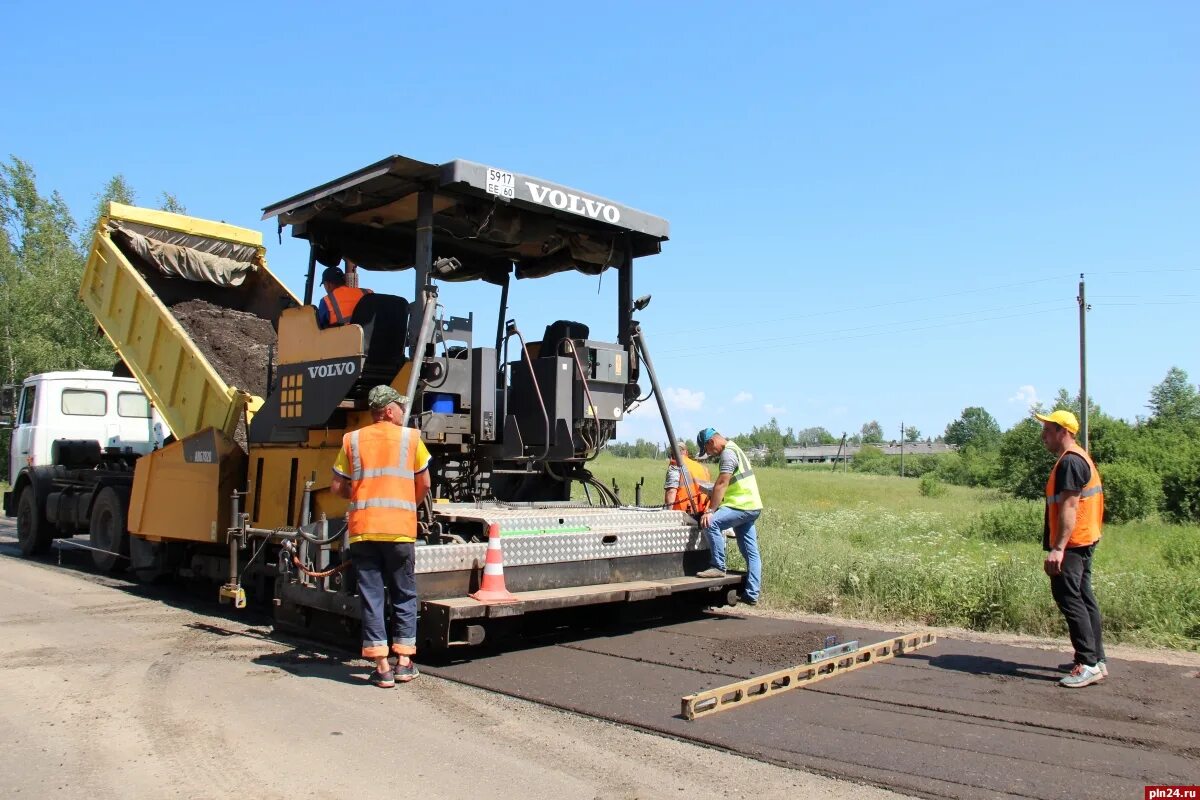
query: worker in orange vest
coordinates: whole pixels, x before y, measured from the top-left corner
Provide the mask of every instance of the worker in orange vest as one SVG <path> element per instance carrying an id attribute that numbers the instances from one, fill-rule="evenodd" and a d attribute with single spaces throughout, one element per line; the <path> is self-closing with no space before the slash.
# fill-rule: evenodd
<path id="1" fill-rule="evenodd" d="M 358 303 L 364 295 L 371 291 L 347 285 L 346 275 L 338 266 L 332 266 L 325 269 L 322 275 L 322 285 L 326 295 L 317 307 L 317 319 L 318 327 L 323 329 L 348 324 Z"/>
<path id="2" fill-rule="evenodd" d="M 370 389 L 368 401 L 374 423 L 344 435 L 342 448 L 334 464 L 331 486 L 333 493 L 348 500 L 348 528 L 351 558 L 357 571 L 362 623 L 362 657 L 375 660 L 375 669 L 368 679 L 377 686 L 390 689 L 396 681 L 407 682 L 419 675 L 412 658 L 416 651 L 417 597 L 415 574 L 415 545 L 417 533 L 417 508 L 430 489 L 430 455 L 417 430 L 402 426 L 407 399 L 390 386 L 382 385 Z M 389 661 L 389 644 L 385 621 L 385 597 L 392 611 L 391 651 L 398 657 L 395 671 Z"/>
<path id="3" fill-rule="evenodd" d="M 711 491 L 713 483 L 707 469 L 689 456 L 686 442 L 681 440 L 678 444 L 679 451 L 684 460 L 689 480 L 683 480 L 680 469 L 673 456 L 670 456 L 664 486 L 664 507 L 684 511 L 695 514 L 702 514 L 708 509 L 709 501 L 708 495 Z"/>
<path id="4" fill-rule="evenodd" d="M 1102 535 L 1104 496 L 1100 475 L 1090 456 L 1074 441 L 1080 425 L 1072 412 L 1060 409 L 1047 415 L 1034 414 L 1043 424 L 1041 438 L 1046 448 L 1058 458 L 1045 485 L 1046 508 L 1043 541 L 1047 555 L 1044 561 L 1044 570 L 1050 578 L 1052 594 L 1067 623 L 1075 655 L 1073 664 L 1064 666 L 1071 672 L 1059 682 L 1067 688 L 1081 688 L 1103 680 L 1107 675 L 1101 628 L 1101 614 L 1091 586 L 1091 567 L 1094 550 Z"/>

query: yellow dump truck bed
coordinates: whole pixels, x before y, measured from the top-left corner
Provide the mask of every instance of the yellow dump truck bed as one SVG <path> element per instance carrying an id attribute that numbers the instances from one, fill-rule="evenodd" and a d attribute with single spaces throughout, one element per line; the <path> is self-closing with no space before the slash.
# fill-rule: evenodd
<path id="1" fill-rule="evenodd" d="M 259 406 L 267 371 L 247 373 L 247 354 L 267 348 L 262 331 L 272 336 L 281 312 L 300 303 L 267 267 L 260 232 L 165 212 L 112 203 L 96 229 L 79 295 L 178 439 L 212 427 L 233 438 L 245 407 Z M 220 331 L 224 353 L 213 346 L 207 334 Z"/>

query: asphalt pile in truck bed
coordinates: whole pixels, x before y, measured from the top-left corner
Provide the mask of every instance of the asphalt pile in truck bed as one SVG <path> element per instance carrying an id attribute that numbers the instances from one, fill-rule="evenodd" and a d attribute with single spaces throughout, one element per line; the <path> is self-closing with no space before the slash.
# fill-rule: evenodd
<path id="1" fill-rule="evenodd" d="M 267 376 L 270 348 L 276 344 L 277 335 L 270 321 L 249 313 L 226 308 L 203 301 L 193 299 L 173 305 L 171 311 L 212 366 L 227 384 L 264 398 L 267 390 Z"/>

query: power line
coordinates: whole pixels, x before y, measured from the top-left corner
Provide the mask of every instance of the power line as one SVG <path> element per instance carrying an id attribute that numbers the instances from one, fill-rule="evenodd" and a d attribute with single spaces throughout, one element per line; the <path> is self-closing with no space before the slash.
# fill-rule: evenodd
<path id="1" fill-rule="evenodd" d="M 724 355 L 742 352 L 772 350 L 803 344 L 820 344 L 866 338 L 883 335 L 893 335 L 965 325 L 976 323 L 1029 317 L 1061 312 L 1074 306 L 1065 306 L 1059 300 L 1057 307 L 1024 313 L 955 321 L 941 324 L 872 332 L 855 335 L 820 339 L 811 339 L 807 341 L 775 340 L 735 343 L 726 348 L 705 346 L 690 349 L 671 351 L 672 354 L 686 356 L 694 354 Z M 822 336 L 820 332 L 808 336 Z"/>
<path id="2" fill-rule="evenodd" d="M 1046 277 L 931 295 L 926 295 L 904 299 L 801 314 L 767 318 L 748 322 L 744 320 L 733 323 L 705 326 L 705 332 L 732 329 L 745 330 L 749 327 L 781 322 L 799 321 L 892 307 L 919 304 L 937 300 L 987 292 L 993 292 L 1055 281 L 1074 279 L 1074 274 L 1057 274 Z M 1095 275 L 1134 275 L 1200 272 L 1200 268 L 1167 268 L 1140 270 L 1118 270 L 1089 273 Z M 672 327 L 658 333 L 660 340 L 668 341 L 672 338 L 694 336 L 696 332 Z M 794 294 L 804 290 L 772 287 L 771 294 Z M 760 289 L 723 289 L 722 294 L 733 294 L 739 291 L 760 293 Z M 1096 297 L 1111 297 L 1111 295 L 1096 295 Z M 1190 295 L 1175 295 L 1181 297 L 1195 297 Z"/>
<path id="3" fill-rule="evenodd" d="M 752 324 L 764 324 L 776 322 L 810 319 L 821 317 L 847 314 L 853 312 L 872 310 L 889 307 L 913 305 L 941 299 L 985 292 L 990 292 L 1048 282 L 1073 277 L 1069 275 L 1057 275 L 1031 280 L 945 293 L 859 306 L 757 320 Z M 711 326 L 705 326 L 706 331 L 734 328 L 744 329 L 747 325 L 743 322 Z M 690 332 L 670 330 L 664 333 L 671 335 L 694 335 Z M 799 290 L 792 290 L 772 288 L 772 294 L 784 294 Z M 746 290 L 758 294 L 760 290 Z M 733 292 L 725 290 L 726 294 Z"/>
<path id="4" fill-rule="evenodd" d="M 1041 306 L 1061 306 L 1061 299 L 1056 299 L 1016 305 L 1009 305 L 915 318 L 884 322 L 880 322 L 840 329 L 822 330 L 796 334 L 784 337 L 772 337 L 771 342 L 778 343 L 801 342 L 816 336 L 825 336 L 830 334 L 853 333 L 881 328 L 892 328 L 920 323 L 966 317 L 976 317 L 980 314 Z M 725 343 L 729 345 L 755 344 L 763 340 L 761 336 L 752 340 Z M 693 350 L 695 346 L 686 348 L 666 349 L 663 353 L 676 354 Z"/>
<path id="5" fill-rule="evenodd" d="M 1099 275 L 1132 275 L 1155 274 L 1177 273 L 1200 272 L 1200 267 L 1194 267 L 1192 268 L 1173 268 L 1155 269 L 1133 270 L 1121 270 L 1089 272 L 1088 274 Z"/>
<path id="6" fill-rule="evenodd" d="M 1093 297 L 1126 299 L 1131 298 L 1160 298 L 1162 294 L 1100 294 L 1098 295 L 1093 295 Z M 1176 294 L 1172 296 L 1178 298 L 1185 297 L 1189 298 L 1194 297 L 1200 297 L 1200 294 Z"/>
<path id="7" fill-rule="evenodd" d="M 1135 303 L 1093 303 L 1092 306 L 1103 307 L 1129 307 L 1152 306 L 1171 306 L 1194 305 L 1200 305 L 1200 301 L 1195 300 L 1191 301 L 1151 301 Z"/>

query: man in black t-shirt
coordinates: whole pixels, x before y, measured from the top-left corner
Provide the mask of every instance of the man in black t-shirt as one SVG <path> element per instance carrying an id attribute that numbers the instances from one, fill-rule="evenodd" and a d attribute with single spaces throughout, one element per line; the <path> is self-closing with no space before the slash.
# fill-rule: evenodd
<path id="1" fill-rule="evenodd" d="M 1074 413 L 1059 409 L 1048 415 L 1034 414 L 1043 423 L 1042 442 L 1058 459 L 1046 486 L 1046 510 L 1044 520 L 1043 547 L 1047 552 L 1043 569 L 1050 578 L 1052 594 L 1067 623 L 1075 655 L 1069 674 L 1059 682 L 1067 688 L 1080 688 L 1102 681 L 1107 675 L 1101 630 L 1101 615 L 1091 587 L 1091 564 L 1095 546 L 1101 537 L 1104 501 L 1100 477 L 1089 455 L 1074 441 L 1079 425 Z"/>
<path id="2" fill-rule="evenodd" d="M 1056 467 L 1056 483 L 1058 492 L 1080 493 L 1091 478 L 1091 468 L 1083 458 L 1074 453 L 1068 453 L 1061 458 Z M 1043 541 L 1043 550 L 1051 552 L 1049 506 L 1047 504 L 1044 518 Z"/>

